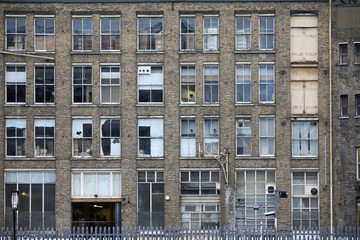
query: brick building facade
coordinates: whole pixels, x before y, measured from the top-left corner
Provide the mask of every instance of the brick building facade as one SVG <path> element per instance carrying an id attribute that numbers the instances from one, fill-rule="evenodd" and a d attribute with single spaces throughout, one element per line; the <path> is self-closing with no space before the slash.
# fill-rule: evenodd
<path id="1" fill-rule="evenodd" d="M 259 226 L 261 213 L 275 211 L 275 196 L 277 200 L 277 226 L 329 226 L 331 213 L 328 152 L 329 148 L 329 7 L 327 1 L 195 1 L 89 1 L 19 1 L 0 1 L 0 64 L 0 82 L 4 88 L 0 93 L 1 131 L 0 192 L 5 194 L 0 200 L 0 226 L 11 226 L 10 191 L 20 191 L 19 226 L 92 226 L 96 225 L 201 227 L 238 226 Z M 288 198 L 279 198 L 271 189 L 288 191 Z M 274 216 L 264 217 L 266 226 L 275 226 Z"/>

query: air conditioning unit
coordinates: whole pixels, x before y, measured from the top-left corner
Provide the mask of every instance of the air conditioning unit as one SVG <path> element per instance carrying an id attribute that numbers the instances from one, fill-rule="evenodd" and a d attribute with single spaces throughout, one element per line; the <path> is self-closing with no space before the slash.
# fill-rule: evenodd
<path id="1" fill-rule="evenodd" d="M 306 186 L 306 195 L 317 195 L 318 193 L 318 186 L 316 185 L 312 185 L 310 186 Z"/>
<path id="2" fill-rule="evenodd" d="M 151 66 L 138 66 L 138 74 L 151 74 Z"/>
<path id="3" fill-rule="evenodd" d="M 276 189 L 276 185 L 274 184 L 266 184 L 265 187 L 265 193 L 268 194 L 274 194 L 274 189 L 275 191 Z M 273 191 L 271 191 L 272 189 Z"/>

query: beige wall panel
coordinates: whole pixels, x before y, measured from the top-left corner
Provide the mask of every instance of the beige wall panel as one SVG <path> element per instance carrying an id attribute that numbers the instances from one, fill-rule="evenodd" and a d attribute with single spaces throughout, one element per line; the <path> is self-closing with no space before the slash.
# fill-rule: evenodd
<path id="1" fill-rule="evenodd" d="M 359 18 L 360 12 L 360 7 L 351 6 L 347 7 L 336 8 L 336 17 L 335 15 L 336 21 L 336 28 L 343 29 L 351 29 L 355 30 L 360 28 L 360 16 Z"/>
<path id="2" fill-rule="evenodd" d="M 296 68 L 292 67 L 291 70 L 291 81 L 317 81 L 318 79 L 318 68 Z"/>
<path id="3" fill-rule="evenodd" d="M 294 114 L 303 114 L 304 112 L 304 91 L 303 82 L 291 82 L 291 113 Z"/>
<path id="4" fill-rule="evenodd" d="M 318 62 L 318 28 L 291 28 L 291 40 L 290 38 L 291 45 L 291 63 L 295 63 Z"/>
<path id="5" fill-rule="evenodd" d="M 305 82 L 304 96 L 305 102 L 305 113 L 308 114 L 317 114 L 318 112 L 318 83 L 316 82 Z"/>
<path id="6" fill-rule="evenodd" d="M 316 28 L 318 27 L 318 23 L 317 16 L 292 16 L 290 21 L 291 27 L 292 28 L 303 27 L 310 28 Z"/>

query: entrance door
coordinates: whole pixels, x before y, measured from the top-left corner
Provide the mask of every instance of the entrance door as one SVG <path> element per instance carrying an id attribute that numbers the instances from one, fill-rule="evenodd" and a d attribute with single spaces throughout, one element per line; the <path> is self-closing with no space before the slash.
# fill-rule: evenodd
<path id="1" fill-rule="evenodd" d="M 72 226 L 79 227 L 117 227 L 121 228 L 121 203 L 119 202 L 73 202 L 72 205 Z"/>

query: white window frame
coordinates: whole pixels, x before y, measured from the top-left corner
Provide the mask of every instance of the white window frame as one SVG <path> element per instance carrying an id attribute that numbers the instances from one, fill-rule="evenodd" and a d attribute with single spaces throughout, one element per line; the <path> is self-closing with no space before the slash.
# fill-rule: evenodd
<path id="1" fill-rule="evenodd" d="M 121 169 L 103 169 L 99 170 L 87 169 L 72 169 L 71 190 L 71 194 L 73 199 L 88 199 L 86 198 L 92 199 L 103 198 L 101 199 L 121 198 L 122 194 L 121 181 Z M 85 190 L 86 184 L 85 175 L 90 174 L 95 175 L 95 190 L 94 195 L 86 195 Z M 99 186 L 99 175 L 104 175 L 109 174 L 109 195 L 102 195 L 100 189 L 105 187 L 103 185 Z M 80 178 L 79 186 L 77 186 L 80 190 L 80 195 L 76 195 L 75 190 L 75 176 L 79 176 Z M 114 182 L 116 176 L 119 178 L 120 182 Z M 115 192 L 116 191 L 120 194 L 116 194 Z"/>
<path id="2" fill-rule="evenodd" d="M 237 15 L 235 19 L 235 23 L 236 27 L 235 32 L 236 36 L 235 45 L 236 50 L 250 50 L 251 48 L 251 39 L 252 35 L 251 28 L 252 28 L 251 23 L 251 15 Z M 242 37 L 243 38 L 245 39 L 245 46 L 241 47 L 240 47 L 238 43 Z M 249 21 L 249 29 L 248 32 L 245 26 L 245 21 Z M 244 19 L 242 21 L 242 27 L 240 28 L 238 20 L 240 19 Z"/>
<path id="3" fill-rule="evenodd" d="M 110 16 L 103 15 L 105 16 L 100 16 L 100 47 L 101 51 L 114 52 L 119 52 L 121 49 L 121 20 L 120 15 L 113 16 L 109 15 Z M 107 49 L 103 49 L 103 45 L 102 44 L 104 35 L 105 36 L 109 36 L 110 38 L 110 48 L 111 48 L 111 39 L 118 37 L 118 41 L 119 49 Z M 110 33 L 102 33 L 102 26 L 101 22 L 105 19 L 109 19 L 110 21 Z M 111 33 L 112 30 L 111 25 L 111 21 L 115 19 L 118 19 L 119 21 L 119 33 Z"/>
<path id="4" fill-rule="evenodd" d="M 219 132 L 219 118 L 217 117 L 205 117 L 203 122 L 204 124 L 204 155 L 206 156 L 210 156 L 219 154 L 220 143 L 219 140 L 220 133 Z M 206 144 L 210 142 L 211 150 L 214 150 L 214 148 L 217 144 L 217 151 L 213 152 L 214 151 L 208 152 L 206 150 Z M 211 133 L 207 134 L 206 127 L 206 122 L 209 121 L 210 121 L 210 127 L 214 133 Z M 215 122 L 217 123 L 213 123 L 214 122 Z M 213 131 L 216 130 L 215 132 Z"/>
<path id="5" fill-rule="evenodd" d="M 54 157 L 55 157 L 55 119 L 45 118 L 35 118 L 34 123 L 34 156 L 39 158 Z M 48 156 L 46 151 L 45 153 L 46 147 L 43 149 L 42 149 L 39 147 L 38 149 L 36 142 L 38 140 L 42 140 L 46 143 L 49 141 L 53 141 L 53 154 Z M 44 128 L 44 136 L 38 137 L 36 135 L 36 127 L 52 127 L 53 129 L 53 136 L 46 136 L 46 131 Z M 43 150 L 42 152 L 41 154 L 41 150 Z M 41 124 L 42 122 L 42 126 Z"/>
<path id="6" fill-rule="evenodd" d="M 262 50 L 274 50 L 275 48 L 275 28 L 274 15 L 270 14 L 272 15 L 259 15 L 259 49 Z M 261 19 L 266 19 L 266 27 L 265 31 L 261 31 L 261 26 L 260 28 L 261 23 Z M 267 39 L 268 37 L 272 37 L 273 39 L 273 47 L 267 46 Z M 268 21 L 269 19 L 272 20 L 273 29 L 267 29 Z M 266 46 L 262 46 L 261 41 L 261 37 L 264 36 L 266 37 Z"/>
<path id="7" fill-rule="evenodd" d="M 11 63 L 7 63 L 5 66 L 5 93 L 6 91 L 5 98 L 5 103 L 8 104 L 26 104 L 26 99 L 27 101 L 26 95 L 27 81 L 26 77 L 27 73 L 26 68 L 26 64 L 20 64 L 16 63 L 12 64 Z M 14 102 L 8 102 L 8 86 L 15 86 L 16 90 L 15 89 L 16 93 L 15 100 Z M 25 101 L 21 102 L 18 102 L 17 99 L 18 91 L 17 86 L 25 86 Z M 21 79 L 21 81 L 14 82 L 10 82 L 9 78 L 13 78 L 15 77 L 10 75 L 15 75 L 17 72 L 16 76 L 17 75 L 21 74 L 22 76 L 17 76 L 16 79 Z M 9 67 L 13 67 L 15 68 L 15 72 L 10 72 L 6 69 Z M 24 68 L 24 72 L 20 71 L 17 71 L 18 67 Z M 10 73 L 15 73 L 13 74 Z"/>
<path id="8" fill-rule="evenodd" d="M 51 15 L 47 16 L 35 16 L 34 21 L 34 45 L 35 51 L 42 52 L 54 52 L 56 47 L 55 48 L 56 44 L 55 31 L 56 31 L 55 24 L 55 16 Z M 45 23 L 44 26 L 44 33 L 37 33 L 36 30 L 36 21 L 37 19 L 41 19 L 45 22 L 47 20 L 52 20 L 53 22 L 53 26 L 54 32 L 52 33 L 46 33 Z M 44 37 L 44 48 L 42 49 L 36 49 L 37 44 L 36 43 L 36 38 L 38 37 Z M 54 44 L 54 48 L 52 49 L 47 49 L 46 44 L 47 41 L 45 40 L 49 37 L 53 37 Z"/>
<path id="9" fill-rule="evenodd" d="M 251 103 L 251 63 L 236 63 L 235 69 L 236 89 L 236 103 Z M 238 97 L 239 89 L 237 88 L 242 87 L 243 96 L 243 100 L 239 99 Z M 249 90 L 248 94 L 248 98 L 249 100 L 247 101 L 246 91 L 245 90 L 248 85 Z M 243 74 L 241 75 L 237 72 L 239 72 L 242 67 L 242 70 Z M 249 73 L 247 76 L 246 71 L 249 71 Z M 248 77 L 248 81 L 247 79 Z"/>
<path id="10" fill-rule="evenodd" d="M 181 16 L 180 17 L 180 51 L 196 51 L 196 17 L 195 15 L 187 16 L 183 15 Z M 182 28 L 182 22 L 185 18 L 189 26 L 189 19 L 193 19 L 194 21 L 194 32 L 189 32 L 189 28 L 186 33 L 183 33 Z M 186 38 L 186 40 L 185 42 L 187 43 L 191 41 L 190 39 L 192 38 L 194 48 L 183 48 L 182 45 L 183 40 L 181 39 Z"/>
<path id="11" fill-rule="evenodd" d="M 141 52 L 145 52 L 148 51 L 152 52 L 157 51 L 163 51 L 164 45 L 164 33 L 163 35 L 164 28 L 164 24 L 163 15 L 138 15 L 137 18 L 137 50 Z M 154 18 L 161 18 L 162 26 L 161 25 L 162 31 L 159 33 L 150 33 L 152 32 L 151 28 L 149 31 L 151 32 L 147 33 L 140 33 L 139 24 L 139 20 L 142 19 L 148 19 L 150 22 L 149 21 L 150 29 L 152 25 L 151 24 L 152 19 L 156 19 Z M 140 49 L 140 36 L 148 36 L 150 42 L 151 42 L 151 39 L 154 38 L 155 43 L 155 47 L 153 50 L 151 47 L 152 44 L 150 43 L 150 49 Z M 161 47 L 159 44 L 159 49 L 157 49 L 156 37 L 160 37 L 161 39 Z"/>
<path id="12" fill-rule="evenodd" d="M 204 15 L 203 18 L 203 50 L 204 52 L 215 51 L 219 51 L 219 19 L 218 15 L 214 16 L 208 15 Z M 210 26 L 212 26 L 208 29 L 205 28 L 205 21 L 208 19 L 210 19 Z M 212 46 L 209 46 L 209 41 L 214 41 L 214 43 L 216 39 L 216 47 Z M 216 26 L 217 27 L 212 27 L 213 25 L 214 23 Z"/>
<path id="13" fill-rule="evenodd" d="M 101 157 L 120 157 L 121 155 L 121 121 L 120 117 L 101 117 L 100 122 L 100 153 Z M 110 136 L 103 136 L 102 126 L 104 121 L 108 121 L 109 119 L 110 123 Z M 103 139 L 110 139 L 110 153 L 109 155 L 105 155 L 103 151 Z M 112 125 L 111 125 L 113 121 L 119 121 L 119 136 L 112 136 Z M 118 154 L 111 154 L 112 145 L 114 145 L 115 148 L 116 147 L 117 142 L 119 144 L 118 149 Z"/>
<path id="14" fill-rule="evenodd" d="M 196 121 L 195 117 L 189 117 L 185 118 L 181 118 L 180 123 L 180 127 L 181 137 L 180 142 L 181 140 L 181 148 L 180 152 L 182 157 L 195 157 L 196 155 Z M 187 128 L 185 130 L 184 128 L 184 124 L 185 124 Z M 193 124 L 189 123 L 193 121 Z M 189 154 L 185 154 L 186 151 Z M 193 126 L 193 128 L 190 127 Z M 190 131 L 185 131 L 188 130 Z"/>
<path id="15" fill-rule="evenodd" d="M 319 142 L 318 135 L 318 121 L 310 120 L 306 121 L 292 121 L 292 157 L 318 157 L 318 146 Z M 297 123 L 303 123 L 301 124 L 307 123 L 312 124 L 316 123 L 316 138 L 307 137 L 303 138 L 304 137 L 298 138 L 294 138 L 294 124 Z M 315 142 L 316 148 L 316 155 L 307 154 L 303 155 L 295 155 L 294 152 L 294 141 L 299 141 L 299 139 L 301 144 L 301 141 L 306 141 L 306 145 L 310 146 L 309 143 L 309 141 L 317 141 Z M 308 133 L 304 133 L 308 136 L 309 135 L 309 131 Z M 314 147 L 313 145 L 312 148 Z M 309 150 L 308 148 L 308 150 L 307 153 Z M 302 127 L 304 127 L 303 125 Z"/>
<path id="16" fill-rule="evenodd" d="M 252 154 L 252 129 L 251 118 L 249 117 L 246 117 L 242 118 L 237 118 L 236 121 L 236 128 L 235 126 L 236 134 L 236 156 L 251 156 Z M 243 144 L 243 149 L 248 149 L 248 152 L 246 153 L 241 153 L 243 154 L 238 153 L 238 147 L 240 143 L 241 141 Z M 249 148 L 246 148 L 245 145 L 247 141 L 246 140 L 247 138 L 249 142 L 250 140 L 250 144 Z M 250 123 L 250 126 L 246 126 L 245 127 L 246 123 Z"/>
<path id="17" fill-rule="evenodd" d="M 84 52 L 88 52 L 92 51 L 93 43 L 93 21 L 92 16 L 72 16 L 72 49 L 73 51 Z M 74 30 L 74 20 L 77 19 L 81 19 L 82 23 L 81 33 L 75 33 Z M 84 33 L 83 22 L 86 19 L 90 19 L 91 21 L 91 33 Z M 84 49 L 84 38 L 88 37 L 86 36 L 90 36 L 91 38 L 91 49 Z M 75 49 L 75 43 L 74 41 L 76 36 L 81 36 L 81 49 Z"/>
<path id="18" fill-rule="evenodd" d="M 5 122 L 5 129 L 6 145 L 5 143 L 6 151 L 6 157 L 15 158 L 22 157 L 26 157 L 27 152 L 27 142 L 26 144 L 27 136 L 27 122 L 25 118 L 7 118 Z M 16 135 L 18 131 L 17 130 L 21 125 L 25 126 L 24 131 L 24 136 L 17 136 L 9 137 L 7 134 L 7 128 L 10 126 L 8 125 L 15 127 L 15 135 Z M 15 155 L 8 155 L 8 140 L 10 140 L 13 139 L 15 140 Z M 24 147 L 23 151 L 24 155 L 17 155 L 17 141 L 19 140 L 23 140 L 24 142 L 23 147 Z M 14 121 L 15 123 L 10 124 L 11 121 Z"/>
<path id="19" fill-rule="evenodd" d="M 204 87 L 203 96 L 203 100 L 204 104 L 218 104 L 219 102 L 219 84 L 220 80 L 219 75 L 219 65 L 216 63 L 212 63 L 210 64 L 204 64 L 203 67 L 203 81 Z M 211 97 L 210 101 L 206 101 L 206 87 L 209 86 L 211 91 L 210 93 Z M 216 75 L 207 74 L 205 69 L 209 69 L 210 67 L 210 72 L 211 72 L 215 71 L 212 69 L 216 69 L 217 73 Z M 217 76 L 217 79 L 215 80 L 206 80 L 206 76 Z M 212 88 L 217 87 L 217 99 L 214 99 L 213 92 L 214 92 Z"/>
<path id="20" fill-rule="evenodd" d="M 195 104 L 196 102 L 196 68 L 195 64 L 181 64 L 180 67 L 180 98 L 181 104 Z M 186 97 L 185 93 L 183 97 L 183 89 L 187 90 L 186 91 L 187 95 Z M 194 74 L 192 74 L 192 70 L 193 68 Z M 191 90 L 191 87 L 193 87 L 193 90 Z M 193 81 L 191 80 L 193 77 Z M 190 96 L 193 95 L 193 97 Z M 186 100 L 188 101 L 183 101 Z"/>
<path id="21" fill-rule="evenodd" d="M 262 156 L 275 156 L 276 141 L 275 140 L 276 131 L 275 126 L 275 119 L 274 117 L 266 116 L 261 116 L 259 119 L 259 155 Z M 272 149 L 268 148 L 266 152 L 269 154 L 263 153 L 261 152 L 263 151 L 262 149 L 263 143 L 262 145 L 262 140 L 265 140 L 269 148 L 272 144 L 273 145 Z M 262 135 L 261 122 L 264 121 L 265 121 L 266 129 L 264 130 L 266 133 L 266 135 Z M 271 124 L 271 120 L 273 122 L 273 126 L 272 126 L 274 130 L 273 133 L 273 135 L 270 134 L 271 130 L 269 130 L 269 124 Z"/>
<path id="22" fill-rule="evenodd" d="M 309 204 L 308 208 L 305 207 L 307 206 L 300 206 L 300 208 L 295 208 L 299 210 L 300 210 L 300 226 L 301 228 L 306 227 L 304 228 L 311 227 L 319 227 L 320 221 L 320 199 L 319 176 L 319 172 L 314 169 L 292 169 L 291 180 L 291 190 L 292 192 L 291 197 L 292 195 L 291 204 L 291 223 L 294 228 L 294 199 L 299 199 L 301 204 L 301 199 L 307 199 L 309 200 Z M 303 226 L 301 222 L 303 215 L 301 211 L 302 209 L 308 209 L 308 215 L 309 220 L 311 218 L 311 214 L 310 210 L 313 209 L 317 209 L 317 211 L 318 219 L 317 217 L 318 225 L 316 226 Z M 304 177 L 304 184 L 295 184 L 294 181 L 294 173 L 303 173 Z M 317 183 L 315 184 L 308 184 L 307 181 L 307 174 L 309 174 L 310 173 L 316 173 L 317 177 Z M 298 195 L 294 193 L 294 187 L 297 186 L 304 186 L 304 194 L 300 194 Z M 317 208 L 312 208 L 311 203 L 311 199 L 317 199 Z M 306 193 L 311 189 L 315 187 L 317 190 L 317 194 Z"/>
<path id="23" fill-rule="evenodd" d="M 181 168 L 179 177 L 180 179 L 180 195 L 185 196 L 220 196 L 220 176 L 221 178 L 220 170 L 216 169 L 182 169 Z M 191 176 L 192 173 L 198 173 L 198 181 L 192 181 Z M 184 193 L 182 192 L 187 190 L 187 189 L 186 185 L 191 186 L 191 185 L 195 186 L 188 190 L 193 191 L 195 192 L 193 193 Z M 202 177 L 202 173 L 208 173 L 209 180 L 207 181 L 203 181 Z M 184 180 L 184 178 L 187 173 L 187 180 Z M 207 193 L 202 191 L 211 191 L 211 193 Z M 196 195 L 195 191 L 199 191 Z M 195 184 L 198 184 L 196 188 Z"/>
<path id="24" fill-rule="evenodd" d="M 75 158 L 89 158 L 93 156 L 93 123 L 92 118 L 73 118 L 72 121 L 72 148 L 73 148 L 72 152 L 72 156 Z M 84 137 L 83 134 L 84 129 L 83 128 L 84 124 L 91 124 L 91 135 L 89 138 L 88 136 Z M 81 150 L 81 155 L 75 155 L 75 150 L 76 146 L 75 145 L 75 140 L 81 140 L 81 146 L 82 152 Z M 89 148 L 84 151 L 83 149 L 85 148 L 84 141 L 89 141 L 89 139 L 91 144 L 90 147 L 92 148 Z M 82 125 L 81 132 L 76 130 L 75 128 L 76 122 L 81 123 Z M 77 135 L 81 135 L 82 136 L 77 136 Z"/>
<path id="25" fill-rule="evenodd" d="M 75 104 L 92 104 L 93 100 L 93 68 L 91 64 L 73 64 L 72 67 L 72 103 Z M 82 76 L 81 79 L 82 84 L 74 84 L 74 80 L 75 68 L 79 68 L 83 69 L 81 71 Z M 74 85 L 77 86 L 81 86 L 82 92 L 82 96 L 81 94 L 82 100 L 81 102 L 75 102 L 75 92 Z M 91 68 L 91 82 L 90 84 L 84 83 L 86 84 L 83 83 L 86 78 L 84 78 L 85 74 L 85 68 Z M 91 93 L 89 90 L 89 94 L 91 95 L 91 101 L 83 101 L 84 95 L 86 92 L 84 94 L 84 87 L 91 87 Z"/>
<path id="26" fill-rule="evenodd" d="M 8 51 L 25 51 L 27 47 L 27 39 L 26 20 L 26 15 L 20 15 L 16 16 L 6 15 L 5 18 L 5 28 L 6 37 L 5 35 L 6 49 Z M 8 47 L 8 43 L 7 39 L 9 35 L 14 35 L 14 38 L 18 39 L 16 38 L 23 36 L 24 38 L 24 48 L 22 49 L 18 49 L 17 46 L 17 42 L 19 42 L 15 40 L 15 48 L 13 49 L 9 49 Z M 25 33 L 17 33 L 18 29 L 17 28 L 17 19 L 19 19 L 20 18 L 24 18 L 25 20 Z M 15 28 L 16 32 L 14 33 L 8 33 L 7 29 L 8 27 L 8 22 L 7 24 L 9 18 L 14 18 L 16 23 L 15 24 Z"/>
<path id="27" fill-rule="evenodd" d="M 138 121 L 138 157 L 150 158 L 153 157 L 163 157 L 164 155 L 164 138 L 163 119 L 161 118 L 139 118 Z M 141 139 L 149 139 L 150 147 L 150 152 L 149 154 L 140 152 L 140 148 L 141 144 L 140 145 Z M 149 136 L 140 136 L 140 127 L 149 127 Z M 155 148 L 154 148 L 153 147 L 154 143 L 159 146 Z M 158 150 L 154 153 L 155 149 Z"/>
<path id="28" fill-rule="evenodd" d="M 348 51 L 349 51 L 348 47 L 348 43 L 346 42 L 342 43 L 339 43 L 339 64 L 342 65 L 347 65 L 349 61 L 349 56 Z M 342 50 L 344 50 L 343 47 L 345 47 L 345 51 Z"/>
<path id="29" fill-rule="evenodd" d="M 275 101 L 275 67 L 274 63 L 266 63 L 262 62 L 260 63 L 259 64 L 259 102 L 262 103 L 274 103 Z M 269 100 L 270 96 L 268 96 L 267 91 L 266 92 L 266 98 L 265 100 L 261 100 L 261 88 L 262 86 L 266 87 L 266 90 L 267 90 L 269 86 L 273 88 L 272 96 L 272 100 Z M 265 75 L 265 79 L 263 81 L 264 75 L 261 74 L 261 69 L 264 68 L 266 72 L 271 71 L 271 69 L 268 68 L 272 66 L 272 79 L 267 79 L 268 74 Z"/>
<path id="30" fill-rule="evenodd" d="M 101 86 L 100 94 L 100 98 L 101 104 L 120 104 L 121 102 L 121 68 L 120 64 L 101 64 L 100 67 L 100 88 Z M 107 87 L 110 88 L 110 102 L 107 102 L 103 101 L 103 87 Z M 112 89 L 114 88 L 118 88 L 118 90 L 119 100 L 114 102 L 111 101 L 112 95 Z M 117 79 L 116 78 L 115 75 L 117 75 L 117 72 L 112 72 L 112 69 L 116 69 L 114 68 L 119 68 L 118 76 L 119 80 L 119 83 L 111 83 L 113 79 Z M 103 76 L 105 76 L 108 74 L 109 76 L 109 83 L 104 84 L 102 81 L 103 80 Z M 110 72 L 102 72 L 103 68 L 110 68 Z"/>
<path id="31" fill-rule="evenodd" d="M 41 105 L 42 104 L 51 105 L 55 104 L 55 67 L 52 63 L 51 65 L 49 64 L 45 65 L 35 64 L 34 69 L 34 103 L 37 104 Z M 36 68 L 44 68 L 44 83 L 42 84 L 37 84 L 36 81 L 36 76 L 37 78 L 36 72 Z M 44 88 L 44 102 L 37 102 L 36 99 L 36 90 L 37 86 L 43 86 Z M 47 85 L 48 86 L 53 86 L 53 102 L 46 102 L 46 94 L 45 94 Z M 53 70 L 53 78 L 54 80 L 52 84 L 46 83 L 46 68 L 52 68 Z"/>
<path id="32" fill-rule="evenodd" d="M 138 80 L 138 92 L 137 90 L 138 96 L 138 104 L 163 104 L 164 100 L 164 66 L 159 64 L 154 64 L 144 65 L 140 64 L 142 65 L 138 65 L 138 72 L 137 76 Z M 150 91 L 149 97 L 150 97 L 149 101 L 140 101 L 140 91 L 142 91 L 143 90 L 147 91 L 146 90 Z M 161 97 L 162 97 L 161 101 L 152 101 L 153 95 L 153 90 L 161 90 Z M 152 72 L 153 68 L 161 68 L 161 77 L 157 80 L 156 75 L 152 75 Z M 141 75 L 150 75 L 150 77 L 149 78 L 143 77 L 146 79 L 142 79 Z"/>

